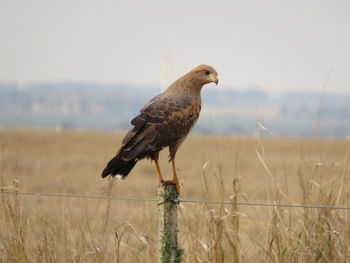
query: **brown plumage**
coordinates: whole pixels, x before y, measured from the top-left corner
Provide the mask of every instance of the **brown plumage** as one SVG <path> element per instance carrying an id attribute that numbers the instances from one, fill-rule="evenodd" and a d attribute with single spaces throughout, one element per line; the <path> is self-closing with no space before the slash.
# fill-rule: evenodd
<path id="1" fill-rule="evenodd" d="M 140 114 L 131 121 L 133 128 L 127 133 L 122 142 L 122 145 L 113 159 L 109 161 L 106 167 L 102 173 L 103 178 L 109 175 L 114 176 L 118 175 L 122 178 L 126 177 L 138 161 L 144 158 L 149 158 L 155 161 L 157 171 L 157 175 L 161 183 L 170 183 L 175 184 L 179 192 L 179 183 L 176 175 L 175 160 L 175 156 L 179 147 L 197 120 L 199 116 L 201 108 L 201 99 L 200 95 L 203 85 L 212 82 L 218 83 L 218 75 L 214 68 L 207 65 L 200 65 L 189 72 L 177 80 L 162 93 L 152 99 L 141 109 Z M 159 152 L 165 147 L 169 147 L 170 159 L 172 163 L 173 173 L 173 180 L 165 182 L 162 177 L 159 166 L 158 161 Z"/>

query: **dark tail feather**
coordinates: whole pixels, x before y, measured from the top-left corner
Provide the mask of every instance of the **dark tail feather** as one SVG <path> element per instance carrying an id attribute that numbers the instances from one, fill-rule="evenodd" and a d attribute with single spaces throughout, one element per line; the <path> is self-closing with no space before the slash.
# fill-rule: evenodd
<path id="1" fill-rule="evenodd" d="M 125 178 L 133 168 L 136 164 L 137 161 L 135 159 L 127 161 L 124 160 L 117 156 L 114 157 L 114 158 L 110 160 L 106 167 L 103 171 L 102 174 L 102 178 L 104 178 L 110 175 L 112 176 L 119 175 L 123 178 Z"/>

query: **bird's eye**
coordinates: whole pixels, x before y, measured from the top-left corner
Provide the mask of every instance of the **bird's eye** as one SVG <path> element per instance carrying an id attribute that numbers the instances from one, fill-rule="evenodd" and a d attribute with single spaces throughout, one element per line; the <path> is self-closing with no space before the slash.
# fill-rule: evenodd
<path id="1" fill-rule="evenodd" d="M 205 71 L 205 74 L 208 75 L 211 73 L 209 71 Z"/>

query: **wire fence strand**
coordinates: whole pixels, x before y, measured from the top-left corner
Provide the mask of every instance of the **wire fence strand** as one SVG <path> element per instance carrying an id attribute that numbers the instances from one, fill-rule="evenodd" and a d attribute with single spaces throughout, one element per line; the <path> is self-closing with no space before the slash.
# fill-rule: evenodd
<path id="1" fill-rule="evenodd" d="M 109 196 L 90 196 L 84 195 L 66 194 L 46 193 L 25 192 L 19 192 L 13 191 L 15 192 L 5 191 L 1 191 L 1 194 L 10 194 L 14 195 L 18 194 L 19 195 L 48 197 L 62 197 L 71 198 L 90 199 L 104 199 L 106 200 L 111 199 L 115 200 L 132 201 L 156 202 L 156 199 L 138 198 Z"/>
<path id="2" fill-rule="evenodd" d="M 350 207 L 338 206 L 331 206 L 313 205 L 291 204 L 264 203 L 246 202 L 221 201 L 201 200 L 188 200 L 178 199 L 173 201 L 177 203 L 182 203 L 205 204 L 218 204 L 231 205 L 233 204 L 241 206 L 269 207 L 295 208 L 320 209 L 350 210 Z M 43 197 L 56 197 L 88 199 L 118 200 L 125 201 L 155 202 L 157 202 L 157 199 L 147 198 L 119 197 L 121 196 L 95 196 L 83 195 L 67 194 L 47 193 L 25 192 L 9 191 L 5 191 L 1 190 L 0 194 L 5 195 L 3 194 L 18 195 L 30 196 Z"/>

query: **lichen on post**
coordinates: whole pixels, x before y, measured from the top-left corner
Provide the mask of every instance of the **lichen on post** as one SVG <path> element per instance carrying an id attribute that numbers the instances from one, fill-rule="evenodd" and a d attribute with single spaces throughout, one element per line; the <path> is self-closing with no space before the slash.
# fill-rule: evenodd
<path id="1" fill-rule="evenodd" d="M 158 188 L 157 198 L 158 202 L 158 247 L 159 251 L 158 260 L 159 263 L 180 263 L 183 252 L 178 246 L 177 231 L 178 233 L 177 224 L 177 218 L 178 194 L 176 190 L 176 186 L 171 184 L 161 184 Z"/>

